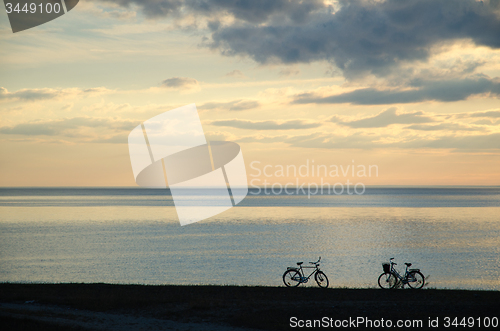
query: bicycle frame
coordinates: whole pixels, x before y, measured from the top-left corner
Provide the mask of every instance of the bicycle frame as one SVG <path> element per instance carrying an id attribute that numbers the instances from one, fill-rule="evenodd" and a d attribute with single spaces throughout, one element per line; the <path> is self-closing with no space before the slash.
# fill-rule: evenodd
<path id="1" fill-rule="evenodd" d="M 320 260 L 321 262 L 321 257 L 320 257 L 317 262 L 309 262 L 315 266 L 302 266 L 302 263 L 300 264 L 297 263 L 299 267 L 298 268 L 294 267 L 290 267 L 286 269 L 291 270 L 295 270 L 299 273 L 300 277 L 300 279 L 294 279 L 300 283 L 307 283 L 311 277 L 312 276 L 319 272 L 320 272 L 319 265 Z M 304 269 L 314 269 L 311 274 L 310 274 L 306 277 L 305 278 L 305 274 Z"/>
<path id="2" fill-rule="evenodd" d="M 408 270 L 409 266 L 407 264 L 404 276 L 401 275 L 394 267 L 395 263 L 391 261 L 391 271 L 403 284 L 404 285 L 408 283 L 410 274 Z"/>
<path id="3" fill-rule="evenodd" d="M 300 274 L 301 275 L 301 279 L 300 282 L 303 283 L 307 283 L 311 276 L 312 276 L 319 271 L 319 267 L 318 265 L 312 266 L 307 266 L 303 267 L 301 264 L 300 266 L 297 270 Z M 314 269 L 310 275 L 306 277 L 303 269 Z"/>

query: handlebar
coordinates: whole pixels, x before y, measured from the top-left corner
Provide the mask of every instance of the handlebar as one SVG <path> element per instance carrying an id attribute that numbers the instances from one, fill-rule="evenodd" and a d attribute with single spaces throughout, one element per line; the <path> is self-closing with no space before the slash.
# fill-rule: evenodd
<path id="1" fill-rule="evenodd" d="M 317 262 L 308 262 L 311 264 L 317 264 L 321 261 L 321 257 L 320 256 Z"/>

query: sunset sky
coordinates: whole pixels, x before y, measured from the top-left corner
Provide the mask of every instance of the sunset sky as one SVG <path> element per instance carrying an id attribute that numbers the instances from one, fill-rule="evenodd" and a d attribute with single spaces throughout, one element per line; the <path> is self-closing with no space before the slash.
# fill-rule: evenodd
<path id="1" fill-rule="evenodd" d="M 207 139 L 233 141 L 240 143 L 250 179 L 257 175 L 250 165 L 301 165 L 378 165 L 378 176 L 354 180 L 369 185 L 500 185 L 500 1 L 446 0 L 401 1 L 195 0 L 82 0 L 72 11 L 55 20 L 28 30 L 12 33 L 6 11 L 0 12 L 0 186 L 135 186 L 128 153 L 127 136 L 140 122 L 171 109 L 196 102 Z M 292 178 L 274 176 L 273 181 L 286 182 Z M 344 179 L 326 178 L 333 182 Z"/>

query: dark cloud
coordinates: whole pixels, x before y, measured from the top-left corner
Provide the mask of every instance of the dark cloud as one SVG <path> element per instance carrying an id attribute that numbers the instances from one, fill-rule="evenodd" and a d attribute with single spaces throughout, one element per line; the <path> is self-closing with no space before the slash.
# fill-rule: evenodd
<path id="1" fill-rule="evenodd" d="M 123 7 L 130 7 L 131 5 L 135 5 L 139 7 L 146 16 L 150 18 L 154 18 L 165 17 L 173 15 L 177 15 L 181 9 L 183 5 L 183 0 L 94 0 L 94 2 L 103 2 L 114 3 L 119 5 Z"/>
<path id="2" fill-rule="evenodd" d="M 112 0 L 94 0 L 114 3 L 124 7 L 136 6 L 149 18 L 181 16 L 191 14 L 208 18 L 211 38 L 205 40 L 204 45 L 229 56 L 247 56 L 259 63 L 277 62 L 287 64 L 327 61 L 338 67 L 349 80 L 369 74 L 384 76 L 395 73 L 402 63 L 425 61 L 430 57 L 433 46 L 438 46 L 458 40 L 470 40 L 476 44 L 493 48 L 500 48 L 500 18 L 495 1 L 458 0 L 416 0 L 410 1 L 390 0 L 382 1 L 360 0 L 340 0 L 336 9 L 320 0 Z M 218 19 L 225 14 L 235 18 L 226 23 Z"/>
<path id="3" fill-rule="evenodd" d="M 317 10 L 326 7 L 321 0 L 309 0 L 305 1 L 301 0 L 186 0 L 185 5 L 192 10 L 204 15 L 211 13 L 227 13 L 242 21 L 257 23 L 262 23 L 268 21 L 272 16 L 277 14 L 281 15 L 285 15 L 296 22 L 301 22 L 305 21 L 310 13 Z"/>
<path id="4" fill-rule="evenodd" d="M 407 113 L 398 113 L 396 108 L 392 107 L 375 116 L 352 121 L 345 121 L 341 119 L 337 116 L 332 116 L 331 121 L 335 123 L 353 128 L 377 128 L 386 127 L 392 124 L 403 124 L 426 123 L 432 122 L 436 121 L 431 117 L 427 116 L 426 117 L 422 111 Z"/>
<path id="5" fill-rule="evenodd" d="M 283 130 L 304 129 L 315 128 L 321 126 L 321 123 L 310 122 L 303 120 L 290 120 L 282 122 L 274 121 L 257 121 L 245 120 L 234 119 L 230 120 L 219 120 L 210 122 L 211 125 L 253 130 Z"/>
<path id="6" fill-rule="evenodd" d="M 234 100 L 236 101 L 224 102 L 210 102 L 199 106 L 200 109 L 208 109 L 206 110 L 215 109 L 224 109 L 232 111 L 240 111 L 245 110 L 252 109 L 256 108 L 260 106 L 260 103 L 256 101 L 252 100 Z"/>
<path id="7" fill-rule="evenodd" d="M 220 50 L 222 54 L 232 56 L 237 55 L 248 56 L 260 63 L 279 62 L 288 64 L 295 63 L 307 63 L 320 60 L 327 60 L 342 70 L 348 79 L 372 73 L 378 76 L 385 76 L 402 62 L 425 61 L 430 55 L 431 47 L 455 40 L 463 39 L 472 40 L 475 44 L 496 48 L 500 48 L 500 18 L 487 3 L 471 0 L 425 0 L 411 1 L 389 0 L 385 1 L 341 0 L 339 10 L 333 14 L 326 10 L 309 14 L 309 19 L 300 24 L 277 20 L 259 25 L 237 21 L 232 24 L 221 26 L 212 33 L 211 48 Z"/>
<path id="8" fill-rule="evenodd" d="M 196 86 L 200 83 L 195 79 L 186 77 L 175 77 L 164 80 L 160 83 L 162 87 L 178 89 L 181 88 L 191 88 Z"/>
<path id="9" fill-rule="evenodd" d="M 239 20 L 255 23 L 261 23 L 267 21 L 275 14 L 285 15 L 295 21 L 304 21 L 311 12 L 325 7 L 323 1 L 317 0 L 223 0 L 118 0 L 97 0 L 99 1 L 115 3 L 123 7 L 129 7 L 133 4 L 139 7 L 146 16 L 150 18 L 177 16 L 185 12 L 195 13 L 202 16 L 208 16 L 224 14 L 228 14 Z"/>
<path id="10" fill-rule="evenodd" d="M 133 129 L 137 125 L 137 121 L 103 118 L 79 117 L 72 118 L 67 118 L 58 120 L 40 121 L 24 123 L 9 127 L 8 126 L 0 127 L 0 134 L 12 134 L 32 136 L 40 135 L 53 136 L 61 135 L 68 136 L 75 136 L 75 129 L 90 128 L 94 129 L 99 128 L 103 128 L 114 131 L 128 131 Z"/>
<path id="11" fill-rule="evenodd" d="M 329 104 L 346 103 L 366 105 L 413 103 L 427 101 L 437 101 L 448 102 L 464 100 L 471 96 L 488 93 L 496 95 L 500 95 L 500 80 L 483 77 L 479 78 L 470 78 L 459 80 L 435 81 L 425 81 L 414 82 L 414 89 L 400 89 L 382 90 L 371 88 L 360 89 L 345 93 L 325 97 L 321 96 L 317 96 L 312 93 L 305 93 L 296 96 L 293 103 L 302 104 L 312 103 L 325 104 Z"/>

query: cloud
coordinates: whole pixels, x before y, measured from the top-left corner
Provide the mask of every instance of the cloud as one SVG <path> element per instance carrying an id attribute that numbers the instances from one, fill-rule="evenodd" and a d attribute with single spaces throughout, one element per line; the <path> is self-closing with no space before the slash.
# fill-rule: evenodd
<path id="1" fill-rule="evenodd" d="M 117 4 L 123 7 L 129 7 L 132 5 L 138 6 L 147 17 L 152 18 L 164 17 L 173 15 L 178 14 L 183 4 L 183 0 L 94 0 L 94 2 L 108 2 Z"/>
<path id="2" fill-rule="evenodd" d="M 209 132 L 205 132 L 205 136 L 208 141 L 230 141 L 234 139 L 235 137 L 229 133 L 225 132 L 217 131 L 207 131 Z"/>
<path id="3" fill-rule="evenodd" d="M 101 94 L 109 92 L 110 90 L 104 87 L 91 88 L 87 89 L 72 88 L 62 89 L 45 88 L 35 89 L 23 89 L 13 92 L 9 92 L 5 87 L 0 87 L 0 100 L 11 100 L 32 101 L 36 101 L 54 99 L 79 95 L 92 94 Z"/>
<path id="4" fill-rule="evenodd" d="M 200 110 L 220 109 L 224 109 L 232 111 L 239 111 L 257 108 L 257 107 L 261 106 L 259 102 L 252 100 L 234 100 L 236 101 L 224 102 L 210 102 L 199 106 Z"/>
<path id="5" fill-rule="evenodd" d="M 241 79 L 246 78 L 247 78 L 242 71 L 238 70 L 234 70 L 224 75 L 226 77 L 232 77 Z"/>
<path id="6" fill-rule="evenodd" d="M 319 134 L 315 134 L 298 136 L 288 138 L 285 142 L 295 147 L 310 148 L 342 149 L 369 149 L 377 147 L 377 144 L 373 142 L 378 138 L 357 133 L 352 135 L 345 136 L 326 134 Z"/>
<path id="7" fill-rule="evenodd" d="M 279 75 L 282 76 L 287 76 L 298 75 L 300 72 L 300 70 L 296 68 L 286 68 L 281 70 L 280 69 Z"/>
<path id="8" fill-rule="evenodd" d="M 59 90 L 45 88 L 43 89 L 24 89 L 14 92 L 8 92 L 3 86 L 0 90 L 0 99 L 8 99 L 28 101 L 32 101 L 52 99 L 61 96 L 63 93 Z"/>
<path id="9" fill-rule="evenodd" d="M 107 19 L 111 18 L 121 20 L 130 20 L 136 18 L 136 12 L 132 10 L 129 10 L 123 7 L 121 8 L 102 8 L 102 6 L 94 6 L 90 5 L 86 2 L 84 3 L 80 3 L 79 10 L 90 14 L 95 17 Z M 101 5 L 103 1 L 99 0 L 99 5 Z"/>
<path id="10" fill-rule="evenodd" d="M 237 142 L 284 143 L 293 147 L 323 149 L 398 149 L 449 149 L 467 152 L 468 151 L 500 150 L 500 133 L 483 134 L 460 136 L 452 135 L 437 137 L 430 137 L 426 136 L 418 137 L 413 136 L 402 138 L 398 141 L 386 141 L 384 136 L 365 135 L 361 133 L 357 133 L 350 135 L 340 135 L 328 133 L 313 133 L 306 135 L 295 135 L 263 136 L 257 135 L 240 138 Z"/>
<path id="11" fill-rule="evenodd" d="M 500 110 L 491 110 L 493 111 L 475 112 L 468 115 L 471 117 L 481 117 L 496 118 L 500 118 Z"/>
<path id="12" fill-rule="evenodd" d="M 401 147 L 406 148 L 425 148 L 470 150 L 500 149 L 500 133 L 493 133 L 491 134 L 463 136 L 447 136 L 429 140 L 405 142 L 401 144 Z"/>
<path id="13" fill-rule="evenodd" d="M 440 123 L 442 124 L 432 125 L 417 124 L 406 127 L 405 129 L 417 130 L 422 131 L 442 131 L 440 130 L 449 131 L 485 131 L 485 128 L 479 127 L 469 126 L 461 124 L 455 123 Z"/>
<path id="14" fill-rule="evenodd" d="M 484 119 L 480 120 L 472 122 L 472 124 L 481 125 L 495 126 L 500 125 L 500 120 L 498 120 L 495 122 L 491 120 L 487 119 Z"/>
<path id="15" fill-rule="evenodd" d="M 166 88 L 179 89 L 187 89 L 191 88 L 196 87 L 200 84 L 199 83 L 196 79 L 185 77 L 174 77 L 165 80 L 161 82 L 161 86 Z"/>
<path id="16" fill-rule="evenodd" d="M 280 15 L 285 16 L 296 22 L 302 22 L 306 20 L 311 13 L 319 9 L 325 8 L 323 1 L 317 0 L 310 0 L 306 1 L 298 0 L 274 0 L 270 1 L 266 0 L 199 0 L 195 1 L 186 1 L 186 4 L 193 10 L 202 14 L 217 12 L 227 13 L 239 20 L 259 24 L 267 21 L 271 19 L 273 15 Z"/>
<path id="17" fill-rule="evenodd" d="M 392 107 L 372 117 L 369 117 L 358 120 L 348 121 L 343 120 L 337 116 L 332 116 L 331 121 L 335 123 L 353 128 L 377 128 L 386 127 L 393 124 L 404 124 L 425 123 L 434 122 L 435 120 L 431 117 L 424 115 L 422 111 L 407 113 L 398 113 L 397 108 Z"/>
<path id="18" fill-rule="evenodd" d="M 318 127 L 322 125 L 321 123 L 305 121 L 306 120 L 291 120 L 279 122 L 277 121 L 256 121 L 246 120 L 233 119 L 229 120 L 219 120 L 210 122 L 211 125 L 253 130 L 286 130 L 305 129 L 314 128 Z"/>
<path id="19" fill-rule="evenodd" d="M 483 117 L 500 118 L 500 112 L 494 110 L 490 111 L 463 113 L 447 115 L 427 114 L 421 111 L 409 112 L 399 112 L 396 107 L 391 107 L 374 116 L 364 118 L 355 120 L 347 120 L 342 117 L 335 115 L 330 118 L 330 122 L 356 129 L 363 128 L 383 128 L 395 124 L 413 124 L 403 128 L 406 129 L 421 131 L 486 131 L 486 128 L 478 125 L 486 125 L 493 126 L 499 124 L 500 120 L 495 123 L 488 119 L 481 120 L 471 123 L 452 122 L 458 119 Z M 443 118 L 448 121 L 443 122 Z"/>
<path id="20" fill-rule="evenodd" d="M 0 134 L 10 134 L 30 136 L 37 136 L 41 135 L 50 136 L 56 136 L 61 135 L 69 137 L 74 137 L 80 135 L 77 130 L 89 128 L 92 129 L 105 129 L 105 133 L 121 131 L 130 131 L 137 125 L 137 121 L 120 119 L 104 118 L 78 117 L 68 118 L 52 120 L 31 122 L 18 124 L 14 126 L 8 126 L 0 127 Z"/>
<path id="21" fill-rule="evenodd" d="M 220 51 L 225 56 L 247 56 L 259 63 L 306 63 L 325 60 L 340 68 L 348 79 L 367 75 L 386 76 L 403 63 L 425 61 L 431 56 L 433 47 L 460 40 L 471 40 L 474 44 L 495 48 L 500 48 L 500 15 L 494 12 L 488 3 L 472 0 L 426 0 L 410 1 L 388 0 L 384 1 L 340 0 L 340 9 L 332 14 L 330 6 L 311 12 L 301 24 L 277 19 L 264 24 L 252 24 L 250 20 L 222 25 L 212 32 L 211 39 L 207 46 Z"/>
<path id="22" fill-rule="evenodd" d="M 500 95 L 500 81 L 497 79 L 492 79 L 483 77 L 475 79 L 469 78 L 468 79 L 444 81 L 422 81 L 414 83 L 419 86 L 412 89 L 398 89 L 382 90 L 371 88 L 358 89 L 353 91 L 325 97 L 316 95 L 313 93 L 305 93 L 297 95 L 293 101 L 296 104 L 306 104 L 310 103 L 325 104 L 329 104 L 348 103 L 362 105 L 398 104 L 407 103 L 414 103 L 426 101 L 435 101 L 448 102 L 464 100 L 471 96 L 490 93 L 497 96 Z"/>
<path id="23" fill-rule="evenodd" d="M 245 143 L 252 143 L 256 142 L 267 143 L 284 142 L 291 136 L 285 135 L 276 136 L 257 134 L 259 135 L 254 135 L 241 137 L 237 139 L 235 139 L 236 142 Z"/>
<path id="24" fill-rule="evenodd" d="M 321 0 L 307 0 L 309 1 L 296 0 L 195 0 L 103 0 L 109 2 L 117 4 L 123 7 L 130 7 L 132 4 L 138 6 L 147 17 L 152 18 L 178 16 L 184 13 L 193 13 L 202 16 L 213 16 L 230 15 L 239 20 L 255 23 L 262 23 L 269 20 L 275 14 L 284 15 L 295 21 L 304 21 L 311 12 L 326 7 Z"/>
<path id="25" fill-rule="evenodd" d="M 338 68 L 347 79 L 354 79 L 371 75 L 384 77 L 401 73 L 402 68 L 408 69 L 409 64 L 419 66 L 438 53 L 446 51 L 444 46 L 460 41 L 496 49 L 500 48 L 500 16 L 496 1 L 457 0 L 415 0 L 411 1 L 389 0 L 341 0 L 336 2 L 320 0 L 118 0 L 99 0 L 127 8 L 137 9 L 149 18 L 178 18 L 189 17 L 192 24 L 210 35 L 203 37 L 202 45 L 218 51 L 225 56 L 238 56 L 249 57 L 260 64 L 275 63 L 290 64 L 326 61 Z M 470 73 L 484 63 L 484 59 L 472 62 L 466 59 L 462 74 Z M 206 24 L 200 24 L 196 19 L 202 17 Z M 409 72 L 415 74 L 412 67 Z"/>
<path id="26" fill-rule="evenodd" d="M 96 87 L 94 88 L 90 88 L 84 89 L 81 91 L 85 94 L 100 94 L 109 92 L 110 90 L 104 87 Z"/>
<path id="27" fill-rule="evenodd" d="M 264 135 L 255 135 L 243 137 L 237 140 L 237 142 L 246 143 L 258 142 L 263 143 L 284 143 L 293 147 L 308 148 L 335 149 L 368 149 L 375 148 L 378 146 L 374 141 L 378 139 L 372 136 L 368 136 L 358 133 L 345 136 L 327 133 L 321 133 L 320 132 L 302 135 L 280 135 L 276 136 Z"/>

